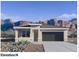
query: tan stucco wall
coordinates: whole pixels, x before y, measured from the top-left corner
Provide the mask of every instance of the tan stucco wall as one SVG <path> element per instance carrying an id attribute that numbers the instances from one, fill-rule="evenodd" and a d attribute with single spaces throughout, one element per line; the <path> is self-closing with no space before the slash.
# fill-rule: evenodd
<path id="1" fill-rule="evenodd" d="M 30 37 L 18 37 L 19 32 L 18 34 L 19 31 L 17 30 L 15 30 L 15 42 L 21 41 L 22 40 L 26 40 L 32 42 L 34 41 L 34 36 L 33 31 L 34 30 L 30 29 Z"/>
<path id="2" fill-rule="evenodd" d="M 19 36 L 18 41 L 24 40 L 31 41 L 29 42 L 33 41 L 28 37 L 20 37 Z"/>
<path id="3" fill-rule="evenodd" d="M 62 30 L 58 28 L 57 30 L 57 27 L 55 31 L 55 28 L 53 29 L 54 28 L 50 29 L 52 28 L 48 29 L 50 28 L 46 29 L 48 28 L 45 29 L 41 28 L 44 30 L 41 30 L 40 26 L 37 27 L 28 28 L 31 30 L 30 31 L 30 37 L 18 37 L 18 30 L 15 30 L 15 42 L 17 42 L 21 40 L 27 40 L 31 42 L 34 42 L 34 30 L 38 30 L 38 43 L 42 43 L 43 42 L 42 39 L 42 32 L 64 32 L 64 41 L 68 41 L 67 34 L 68 36 L 68 31 L 63 29 L 64 30 Z M 29 29 L 27 28 L 23 28 L 25 29 Z M 22 28 L 21 27 L 21 29 L 22 29 Z"/>
<path id="4" fill-rule="evenodd" d="M 68 41 L 68 31 L 66 31 L 68 30 L 64 31 L 64 41 Z"/>
<path id="5" fill-rule="evenodd" d="M 18 30 L 15 30 L 15 42 L 18 42 Z"/>
<path id="6" fill-rule="evenodd" d="M 38 42 L 42 43 L 42 33 L 39 28 L 38 33 Z"/>
<path id="7" fill-rule="evenodd" d="M 34 42 L 34 33 L 32 29 L 30 29 L 30 38 L 31 42 Z"/>

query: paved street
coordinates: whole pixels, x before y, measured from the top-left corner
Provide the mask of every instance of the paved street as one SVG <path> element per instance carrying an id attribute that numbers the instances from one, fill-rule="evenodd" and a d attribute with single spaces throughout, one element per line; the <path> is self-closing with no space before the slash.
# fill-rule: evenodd
<path id="1" fill-rule="evenodd" d="M 71 43 L 58 41 L 54 41 L 50 42 L 52 41 L 48 41 L 43 43 L 45 51 L 46 52 L 76 52 L 77 50 L 77 45 Z"/>

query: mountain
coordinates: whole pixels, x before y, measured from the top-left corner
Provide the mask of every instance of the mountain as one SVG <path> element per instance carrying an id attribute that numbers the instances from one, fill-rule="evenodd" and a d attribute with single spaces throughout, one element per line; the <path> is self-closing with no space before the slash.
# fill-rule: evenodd
<path id="1" fill-rule="evenodd" d="M 29 22 L 27 21 L 18 21 L 14 23 L 14 26 L 27 26 Z"/>
<path id="2" fill-rule="evenodd" d="M 1 19 L 1 31 L 4 31 L 13 30 L 13 27 L 16 26 L 27 26 L 29 22 L 30 23 L 34 23 L 33 22 L 23 21 L 12 22 L 11 19 L 4 19 L 6 20 Z M 44 21 L 38 22 L 36 23 L 42 23 L 43 28 L 44 27 L 47 27 L 48 25 L 53 26 L 55 26 L 55 22 L 57 24 L 55 21 L 55 19 L 54 19 L 47 20 L 47 23 L 42 22 Z M 73 25 L 74 23 L 77 28 L 77 18 L 74 18 L 69 21 L 69 23 L 70 21 Z M 63 19 L 61 23 L 61 19 L 59 22 L 59 24 L 61 24 L 63 21 Z M 60 26 L 60 27 L 61 27 L 62 26 Z"/>
<path id="3" fill-rule="evenodd" d="M 1 31 L 4 31 L 13 30 L 13 27 L 16 26 L 27 26 L 29 22 L 25 21 L 22 21 L 12 22 L 11 19 L 4 19 L 6 20 L 1 20 Z"/>

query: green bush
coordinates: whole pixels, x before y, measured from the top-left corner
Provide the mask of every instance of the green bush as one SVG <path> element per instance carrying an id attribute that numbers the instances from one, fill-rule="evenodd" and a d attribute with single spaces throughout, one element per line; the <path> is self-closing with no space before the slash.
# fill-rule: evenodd
<path id="1" fill-rule="evenodd" d="M 75 38 L 77 37 L 77 34 L 72 34 L 72 37 Z"/>
<path id="2" fill-rule="evenodd" d="M 31 43 L 26 40 L 22 40 L 18 42 L 18 45 L 22 44 L 23 45 Z"/>
<path id="3" fill-rule="evenodd" d="M 77 34 L 70 34 L 72 35 L 68 36 L 70 38 L 77 38 Z"/>

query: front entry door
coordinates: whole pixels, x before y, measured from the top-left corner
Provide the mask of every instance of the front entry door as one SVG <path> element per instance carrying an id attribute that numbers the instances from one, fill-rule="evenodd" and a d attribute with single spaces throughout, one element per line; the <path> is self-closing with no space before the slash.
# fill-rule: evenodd
<path id="1" fill-rule="evenodd" d="M 38 41 L 38 30 L 34 30 L 34 41 Z"/>

